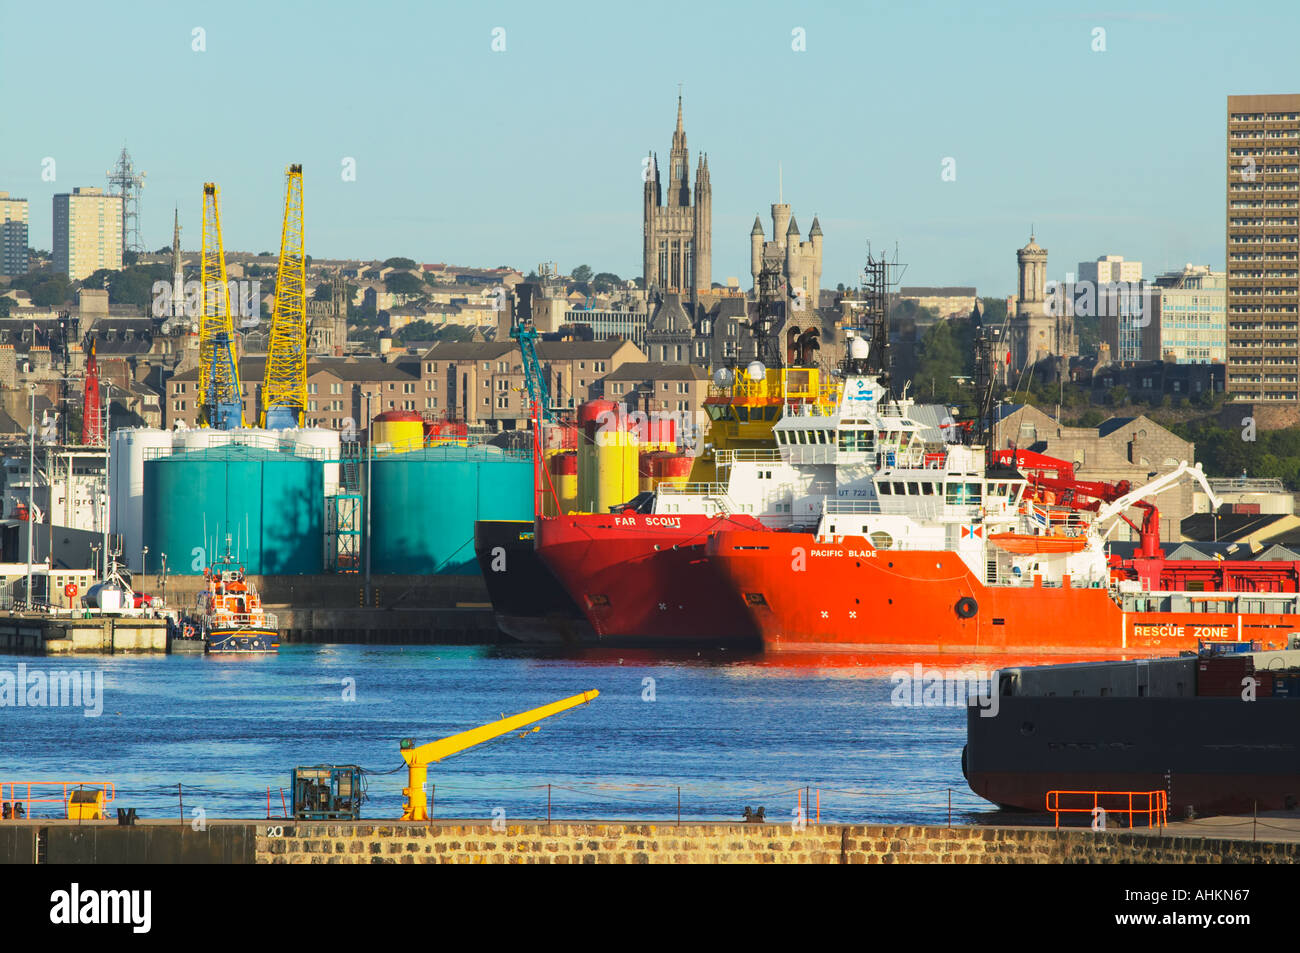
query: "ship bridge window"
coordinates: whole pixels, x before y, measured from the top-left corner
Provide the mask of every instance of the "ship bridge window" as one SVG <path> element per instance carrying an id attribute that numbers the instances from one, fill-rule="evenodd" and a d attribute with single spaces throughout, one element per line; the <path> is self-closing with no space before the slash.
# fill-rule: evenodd
<path id="1" fill-rule="evenodd" d="M 805 445 L 807 442 L 807 435 L 805 431 L 799 430 L 801 431 L 797 431 L 798 441 L 799 445 Z"/>
<path id="2" fill-rule="evenodd" d="M 907 484 L 908 488 L 908 494 L 913 496 L 920 495 L 920 485 L 916 482 L 910 482 Z"/>
<path id="3" fill-rule="evenodd" d="M 729 419 L 729 413 L 730 407 L 726 405 L 709 404 L 704 407 L 711 420 L 717 421 Z"/>
<path id="4" fill-rule="evenodd" d="M 978 482 L 972 483 L 961 483 L 954 482 L 946 484 L 945 502 L 950 505 L 963 505 L 978 504 L 981 499 L 980 485 Z"/>
<path id="5" fill-rule="evenodd" d="M 878 485 L 878 492 L 882 495 L 892 495 L 891 484 L 887 482 L 880 482 Z"/>
<path id="6" fill-rule="evenodd" d="M 776 420 L 780 409 L 777 405 L 771 405 L 763 408 L 763 419 L 766 421 L 772 421 Z"/>
<path id="7" fill-rule="evenodd" d="M 921 484 L 923 495 L 932 496 L 936 494 L 936 486 L 934 483 L 926 482 Z"/>
<path id="8" fill-rule="evenodd" d="M 838 449 L 842 452 L 873 452 L 874 448 L 873 432 L 868 430 L 861 430 L 841 429 L 838 433 Z"/>
<path id="9" fill-rule="evenodd" d="M 903 482 L 896 482 L 893 484 L 894 488 L 894 495 L 906 495 Z"/>
<path id="10" fill-rule="evenodd" d="M 736 419 L 741 422 L 747 422 L 749 419 L 749 407 L 743 405 L 734 407 Z"/>

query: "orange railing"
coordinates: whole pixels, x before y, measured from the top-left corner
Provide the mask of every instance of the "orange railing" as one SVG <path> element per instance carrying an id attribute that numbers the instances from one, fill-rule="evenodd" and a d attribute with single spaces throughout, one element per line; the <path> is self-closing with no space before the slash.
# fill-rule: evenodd
<path id="1" fill-rule="evenodd" d="M 1146 815 L 1148 828 L 1154 826 L 1167 827 L 1168 805 L 1167 792 L 1162 790 L 1154 791 L 1072 791 L 1054 790 L 1046 793 L 1046 810 L 1055 816 L 1055 827 L 1060 828 L 1060 814 L 1079 813 L 1094 815 L 1099 808 L 1107 814 L 1127 815 L 1130 829 L 1133 825 L 1135 815 Z M 1091 803 L 1075 807 L 1061 805 L 1061 797 L 1091 798 Z M 1115 799 L 1118 806 L 1101 803 L 1103 798 Z"/>
<path id="2" fill-rule="evenodd" d="M 7 809 L 7 819 L 16 819 L 14 808 L 17 804 L 24 804 L 23 817 L 32 817 L 32 804 L 60 804 L 63 809 L 63 816 L 67 817 L 70 792 L 80 789 L 103 790 L 105 807 L 115 799 L 115 784 L 108 781 L 13 781 L 0 783 L 0 804 Z M 54 796 L 54 787 L 59 789 L 58 796 Z M 49 788 L 49 792 L 42 792 L 42 788 Z M 46 793 L 50 796 L 39 796 Z"/>

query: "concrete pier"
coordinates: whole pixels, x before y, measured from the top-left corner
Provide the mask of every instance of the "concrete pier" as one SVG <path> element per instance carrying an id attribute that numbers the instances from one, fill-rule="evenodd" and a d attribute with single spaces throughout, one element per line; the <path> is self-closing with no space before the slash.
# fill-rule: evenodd
<path id="1" fill-rule="evenodd" d="M 68 654 L 165 653 L 168 649 L 166 620 L 147 618 L 100 616 L 83 617 L 46 615 L 38 613 L 10 613 L 0 617 L 0 653 L 21 654 Z"/>

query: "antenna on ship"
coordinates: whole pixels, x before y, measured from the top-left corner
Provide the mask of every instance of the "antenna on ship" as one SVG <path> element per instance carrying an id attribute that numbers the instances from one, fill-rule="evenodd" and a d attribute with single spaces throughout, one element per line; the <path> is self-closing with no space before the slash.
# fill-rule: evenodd
<path id="1" fill-rule="evenodd" d="M 866 264 L 863 270 L 863 285 L 857 300 L 849 302 L 846 335 L 849 339 L 843 369 L 845 374 L 875 374 L 885 387 L 889 389 L 891 378 L 889 344 L 890 287 L 897 284 L 905 267 L 896 260 L 890 263 L 884 256 L 875 256 L 868 241 Z"/>

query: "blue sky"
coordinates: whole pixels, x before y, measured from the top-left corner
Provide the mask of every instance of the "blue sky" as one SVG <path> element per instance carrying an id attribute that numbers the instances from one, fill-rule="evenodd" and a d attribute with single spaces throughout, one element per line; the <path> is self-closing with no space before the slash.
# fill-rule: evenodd
<path id="1" fill-rule="evenodd" d="M 1209 3 L 979 3 L 709 4 L 281 2 L 54 4 L 0 0 L 0 189 L 31 200 L 32 244 L 50 247 L 50 195 L 77 186 L 100 186 L 124 143 L 148 177 L 143 199 L 144 243 L 151 249 L 170 243 L 173 204 L 179 204 L 187 249 L 198 245 L 203 181 L 219 182 L 227 249 L 277 250 L 285 165 L 304 163 L 308 252 L 318 257 L 412 257 L 420 261 L 529 267 L 546 259 L 634 276 L 641 270 L 641 159 L 650 148 L 667 157 L 681 82 L 690 152 L 708 151 L 714 188 L 713 279 L 747 278 L 752 218 L 776 200 L 778 162 L 783 166 L 785 195 L 805 235 L 816 212 L 825 232 L 824 286 L 855 279 L 867 245 L 899 250 L 906 284 L 974 284 L 983 294 L 1005 295 L 1015 287 L 1015 253 L 1034 223 L 1054 278 L 1103 253 L 1142 259 L 1149 274 L 1188 262 L 1223 265 L 1226 95 L 1300 92 L 1294 52 L 1300 13 L 1294 3 Z M 41 181 L 42 158 L 56 159 L 56 182 Z M 944 158 L 956 159 L 956 181 L 940 179 Z M 356 161 L 356 181 L 342 181 L 343 158 Z M 1095 28 L 1105 29 L 1105 52 L 1092 51 Z M 806 51 L 791 49 L 794 29 L 805 31 Z M 193 51 L 193 29 L 202 28 L 207 51 Z M 505 30 L 505 52 L 491 50 L 497 27 Z"/>

